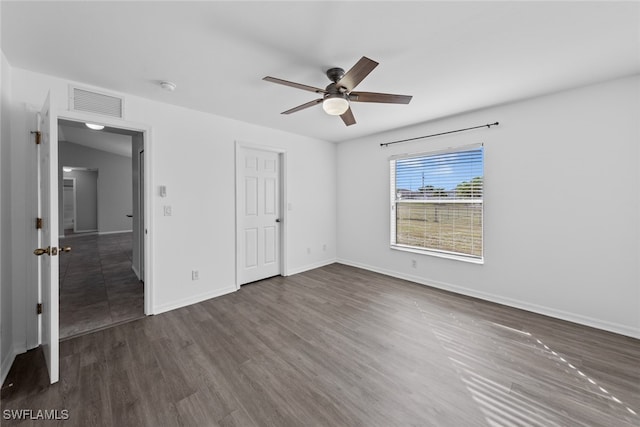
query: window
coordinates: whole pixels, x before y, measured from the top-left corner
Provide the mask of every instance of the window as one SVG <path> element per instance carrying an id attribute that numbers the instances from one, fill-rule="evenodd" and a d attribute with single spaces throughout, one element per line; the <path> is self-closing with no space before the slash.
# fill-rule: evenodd
<path id="1" fill-rule="evenodd" d="M 482 262 L 483 256 L 483 171 L 484 157 L 482 145 L 475 145 L 451 150 L 391 158 L 390 162 L 391 214 L 391 248 L 413 251 L 478 262 Z"/>

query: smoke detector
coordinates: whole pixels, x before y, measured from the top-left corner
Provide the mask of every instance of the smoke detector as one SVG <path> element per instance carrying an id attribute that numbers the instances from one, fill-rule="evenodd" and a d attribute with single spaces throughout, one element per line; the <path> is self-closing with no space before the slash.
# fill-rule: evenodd
<path id="1" fill-rule="evenodd" d="M 161 88 L 167 91 L 172 92 L 176 89 L 176 84 L 172 82 L 168 81 L 161 81 L 160 84 Z"/>

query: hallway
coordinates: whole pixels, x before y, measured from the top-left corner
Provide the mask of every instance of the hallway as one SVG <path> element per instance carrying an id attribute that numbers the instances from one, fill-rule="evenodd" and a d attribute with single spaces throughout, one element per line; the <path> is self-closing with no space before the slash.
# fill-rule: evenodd
<path id="1" fill-rule="evenodd" d="M 144 317 L 144 287 L 131 268 L 132 250 L 132 232 L 106 235 L 73 235 L 60 239 L 60 246 L 71 246 L 71 251 L 60 256 L 60 340 L 107 327 L 127 321 Z"/>

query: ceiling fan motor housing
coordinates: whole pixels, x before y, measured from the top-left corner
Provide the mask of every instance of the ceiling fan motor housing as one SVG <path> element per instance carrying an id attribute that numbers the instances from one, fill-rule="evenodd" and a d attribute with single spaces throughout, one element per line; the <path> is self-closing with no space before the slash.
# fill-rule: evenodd
<path id="1" fill-rule="evenodd" d="M 342 95 L 346 93 L 346 88 L 339 86 L 338 87 L 336 83 L 331 83 L 326 88 L 325 87 L 326 95 L 334 95 L 339 94 L 337 95 Z"/>
<path id="2" fill-rule="evenodd" d="M 337 67 L 335 68 L 331 68 L 326 71 L 326 74 L 329 79 L 335 83 L 339 81 L 345 74 L 345 73 L 344 69 Z"/>

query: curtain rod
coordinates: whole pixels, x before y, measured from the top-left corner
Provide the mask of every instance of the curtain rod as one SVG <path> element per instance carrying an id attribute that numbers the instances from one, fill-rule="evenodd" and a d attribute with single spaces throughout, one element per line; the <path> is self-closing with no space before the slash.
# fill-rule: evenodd
<path id="1" fill-rule="evenodd" d="M 461 129 L 445 132 L 412 138 L 401 140 L 390 142 L 380 144 L 381 147 L 386 147 L 390 145 L 400 143 L 407 142 L 415 140 L 427 138 L 444 135 L 459 132 L 471 130 L 485 127 L 490 128 L 493 126 L 499 126 L 499 121 L 494 123 L 488 124 L 472 127 Z"/>

